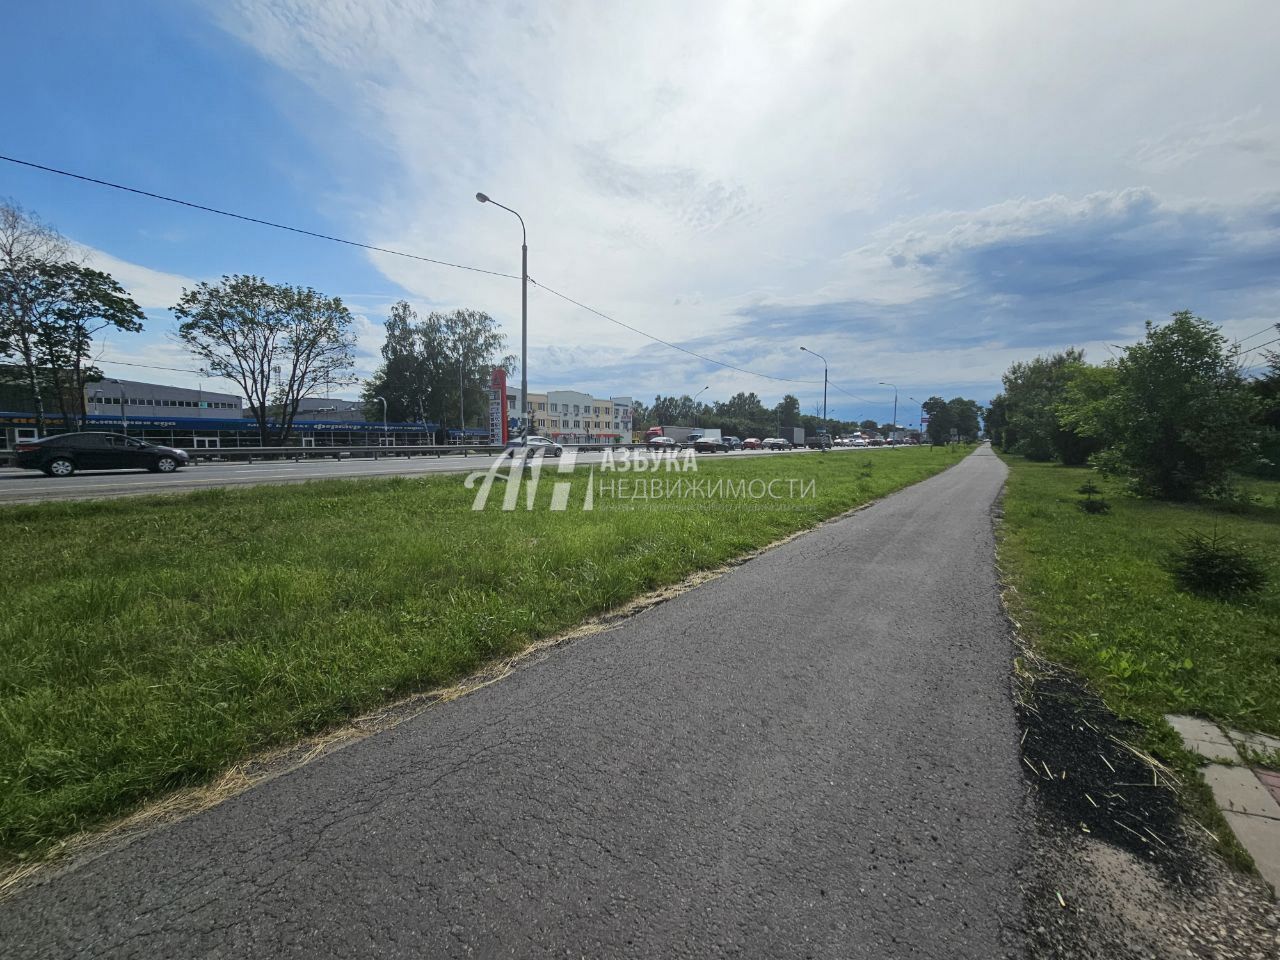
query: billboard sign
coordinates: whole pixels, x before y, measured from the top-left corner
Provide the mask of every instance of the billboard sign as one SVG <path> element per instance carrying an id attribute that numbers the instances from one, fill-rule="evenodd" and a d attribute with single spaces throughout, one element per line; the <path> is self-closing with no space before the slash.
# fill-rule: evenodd
<path id="1" fill-rule="evenodd" d="M 491 443 L 505 445 L 508 440 L 508 421 L 506 415 L 506 374 L 504 368 L 496 366 L 492 368 L 489 389 L 489 414 Z"/>

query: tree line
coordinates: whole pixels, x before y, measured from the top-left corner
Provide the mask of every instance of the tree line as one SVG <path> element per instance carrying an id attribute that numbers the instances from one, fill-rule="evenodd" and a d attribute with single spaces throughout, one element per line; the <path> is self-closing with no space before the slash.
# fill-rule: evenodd
<path id="1" fill-rule="evenodd" d="M 986 410 L 986 426 L 995 446 L 1040 462 L 1054 460 L 1069 465 L 1092 464 L 1105 473 L 1124 479 L 1135 491 L 1163 499 L 1190 500 L 1230 494 L 1233 476 L 1241 470 L 1275 474 L 1280 423 L 1280 355 L 1267 353 L 1264 375 L 1249 379 L 1239 348 L 1231 344 L 1216 325 L 1184 309 L 1162 324 L 1147 321 L 1143 339 L 1102 364 L 1087 363 L 1083 351 L 1073 349 L 1012 364 L 1002 378 L 1003 389 Z"/>
<path id="2" fill-rule="evenodd" d="M 201 375 L 232 381 L 246 400 L 263 446 L 288 443 L 302 402 L 354 383 L 355 319 L 340 298 L 302 286 L 270 282 L 255 275 L 230 275 L 184 289 L 171 311 L 176 325 L 170 335 L 201 363 Z M 95 338 L 106 332 L 142 332 L 144 312 L 116 279 L 79 261 L 72 245 L 52 227 L 13 202 L 0 203 L 0 362 L 0 393 L 19 396 L 33 411 L 38 433 L 44 435 L 55 409 L 66 430 L 85 428 L 84 386 L 104 379 L 92 356 Z M 382 365 L 364 387 L 365 404 L 384 397 L 388 419 L 450 421 L 453 410 L 486 410 L 487 373 L 495 361 L 510 365 L 510 358 L 498 359 L 504 341 L 489 315 L 467 309 L 420 318 L 403 300 L 391 309 Z"/>
<path id="3" fill-rule="evenodd" d="M 633 428 L 640 433 L 652 426 L 668 425 L 697 426 L 719 429 L 723 435 L 767 438 L 799 426 L 809 436 L 825 430 L 836 436 L 863 432 L 876 433 L 888 437 L 902 428 L 890 423 L 878 423 L 873 419 L 853 420 L 829 419 L 802 413 L 799 398 L 789 394 L 773 407 L 766 407 L 756 393 L 739 392 L 726 401 L 696 402 L 691 396 L 657 396 L 651 406 L 636 401 L 633 412 Z M 958 439 L 972 440 L 980 436 L 982 407 L 976 401 L 957 397 L 950 401 L 934 396 L 925 401 L 922 408 L 931 416 L 927 434 L 929 441 L 939 444 L 949 442 L 954 428 Z M 919 439 L 923 434 L 918 430 L 907 430 L 907 434 Z"/>

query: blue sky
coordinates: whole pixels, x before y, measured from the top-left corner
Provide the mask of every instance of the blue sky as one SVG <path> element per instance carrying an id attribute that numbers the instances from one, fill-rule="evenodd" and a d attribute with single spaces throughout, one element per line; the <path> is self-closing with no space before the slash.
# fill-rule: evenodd
<path id="1" fill-rule="evenodd" d="M 793 391 L 809 411 L 821 398 L 821 364 L 797 350 L 802 343 L 830 360 L 834 415 L 888 419 L 893 394 L 991 397 L 1009 362 L 1075 344 L 1097 359 L 1140 335 L 1143 321 L 1190 307 L 1243 339 L 1280 318 L 1280 59 L 1274 56 L 1280 8 L 1270 2 L 870 2 L 432 3 L 391 0 L 114 1 L 18 6 L 6 12 L 9 89 L 1 153 L 322 232 L 501 271 L 519 272 L 518 224 L 472 198 L 478 189 L 521 211 L 530 227 L 530 274 L 537 280 L 663 338 L 772 378 L 742 374 L 657 345 L 536 289 L 530 295 L 530 386 L 635 395 L 755 390 L 768 404 Z M 0 163 L 0 192 L 51 222 L 130 288 L 149 313 L 148 332 L 100 344 L 103 357 L 182 368 L 193 365 L 169 339 L 169 306 L 185 283 L 248 271 L 342 296 L 359 317 L 361 373 L 373 369 L 387 305 L 402 296 L 424 309 L 472 306 L 500 319 L 518 353 L 519 284 L 297 237 Z M 156 379 L 186 384 L 189 375 L 154 371 Z M 103 361 L 115 376 L 146 372 Z"/>

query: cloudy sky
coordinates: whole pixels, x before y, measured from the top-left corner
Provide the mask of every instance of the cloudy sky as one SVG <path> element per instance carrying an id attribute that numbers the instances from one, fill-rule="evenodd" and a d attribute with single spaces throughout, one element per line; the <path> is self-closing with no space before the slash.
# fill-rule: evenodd
<path id="1" fill-rule="evenodd" d="M 8 97 L 0 153 L 370 244 L 518 274 L 520 227 L 505 211 L 475 203 L 477 189 L 520 211 L 529 227 L 532 278 L 649 334 L 733 366 L 712 364 L 655 342 L 536 288 L 530 292 L 530 388 L 577 388 L 605 395 L 756 391 L 768 404 L 793 391 L 810 412 L 821 399 L 822 363 L 798 351 L 801 344 L 829 358 L 833 416 L 888 419 L 897 383 L 903 423 L 916 419 L 909 397 L 962 395 L 988 401 L 1010 361 L 1076 344 L 1097 360 L 1139 336 L 1144 321 L 1190 307 L 1251 347 L 1280 315 L 1280 4 L 1253 2 L 971 0 L 611 2 L 426 2 L 422 0 L 81 0 L 61 5 L 24 4 L 6 12 Z M 498 317 L 519 352 L 519 283 L 260 228 L 0 162 L 0 194 L 42 215 L 128 285 L 150 316 L 147 333 L 102 344 L 103 358 L 181 368 L 193 365 L 169 339 L 171 305 L 184 283 L 249 272 L 341 295 L 360 317 L 362 373 L 374 367 L 387 305 L 403 296 L 425 310 L 472 306 Z M 110 373 L 187 384 L 190 374 L 103 363 Z"/>

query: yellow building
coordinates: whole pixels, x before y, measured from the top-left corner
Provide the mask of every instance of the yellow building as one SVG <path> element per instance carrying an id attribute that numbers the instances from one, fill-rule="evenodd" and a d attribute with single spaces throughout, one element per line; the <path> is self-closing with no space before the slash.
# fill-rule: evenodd
<path id="1" fill-rule="evenodd" d="M 628 397 L 596 398 L 583 392 L 565 390 L 529 395 L 532 432 L 566 443 L 625 443 L 631 441 L 632 399 Z M 519 389 L 508 392 L 509 416 L 517 417 Z"/>

